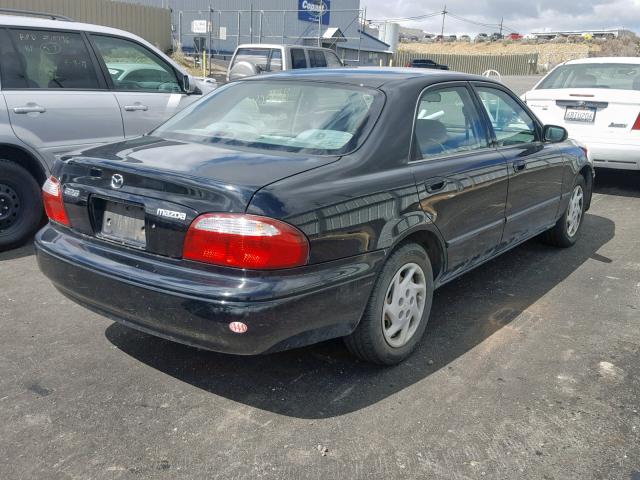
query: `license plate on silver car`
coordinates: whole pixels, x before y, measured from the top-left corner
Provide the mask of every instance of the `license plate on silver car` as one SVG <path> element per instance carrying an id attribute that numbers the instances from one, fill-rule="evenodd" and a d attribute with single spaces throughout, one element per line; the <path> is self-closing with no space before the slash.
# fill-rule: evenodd
<path id="1" fill-rule="evenodd" d="M 595 119 L 596 109 L 594 108 L 577 108 L 567 107 L 565 114 L 565 120 L 568 121 L 580 122 L 589 123 L 593 123 Z"/>
<path id="2" fill-rule="evenodd" d="M 144 208 L 136 205 L 112 202 L 107 201 L 105 205 L 100 235 L 107 239 L 140 248 L 146 248 L 145 215 Z"/>

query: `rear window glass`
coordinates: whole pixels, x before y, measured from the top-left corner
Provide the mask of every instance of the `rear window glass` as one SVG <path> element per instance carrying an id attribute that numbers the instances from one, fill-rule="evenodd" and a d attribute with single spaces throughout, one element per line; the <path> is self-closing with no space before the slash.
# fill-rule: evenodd
<path id="1" fill-rule="evenodd" d="M 341 62 L 336 54 L 332 52 L 324 51 L 325 56 L 327 65 L 330 68 L 342 67 L 343 66 Z"/>
<path id="2" fill-rule="evenodd" d="M 79 33 L 38 30 L 8 30 L 15 49 L 2 54 L 4 86 L 10 88 L 43 89 L 96 89 L 100 86 L 94 65 L 86 45 Z M 4 44 L 9 39 L 3 39 Z"/>
<path id="3" fill-rule="evenodd" d="M 307 68 L 305 53 L 303 49 L 299 49 L 295 48 L 296 49 L 291 49 L 291 57 L 292 69 L 303 69 Z"/>
<path id="4" fill-rule="evenodd" d="M 174 117 L 156 131 L 159 136 L 203 143 L 221 144 L 271 150 L 320 154 L 342 154 L 354 149 L 363 137 L 366 127 L 375 119 L 383 101 L 381 93 L 375 90 L 357 87 L 352 88 L 340 85 L 317 84 L 313 82 L 265 81 L 246 81 L 222 87 L 210 96 Z"/>
<path id="5" fill-rule="evenodd" d="M 242 48 L 238 49 L 232 65 L 245 61 L 257 66 L 263 71 L 278 71 L 282 70 L 282 58 L 280 50 L 276 49 L 260 48 Z"/>
<path id="6" fill-rule="evenodd" d="M 613 64 L 580 64 L 566 65 L 558 67 L 545 78 L 536 89 L 593 88 L 628 90 L 640 90 L 640 65 L 619 63 Z"/>
<path id="7" fill-rule="evenodd" d="M 308 50 L 310 65 L 311 68 L 318 68 L 327 67 L 327 63 L 323 51 L 317 50 Z"/>

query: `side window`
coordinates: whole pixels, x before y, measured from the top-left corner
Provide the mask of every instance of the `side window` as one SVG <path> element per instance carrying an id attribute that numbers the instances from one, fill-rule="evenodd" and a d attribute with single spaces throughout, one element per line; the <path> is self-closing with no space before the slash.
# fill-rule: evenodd
<path id="1" fill-rule="evenodd" d="M 498 146 L 507 146 L 534 142 L 538 140 L 534 121 L 528 113 L 507 93 L 501 90 L 489 87 L 484 87 L 480 86 L 475 88 L 488 115 L 494 130 Z"/>
<path id="2" fill-rule="evenodd" d="M 7 77 L 6 87 L 11 88 L 42 89 L 96 89 L 100 88 L 98 77 L 88 49 L 80 33 L 34 30 L 10 30 L 9 34 L 16 50 L 11 49 L 8 57 L 2 54 L 3 72 L 3 78 Z"/>
<path id="3" fill-rule="evenodd" d="M 341 67 L 343 66 L 337 55 L 335 53 L 327 51 L 323 52 L 325 56 L 326 64 L 329 68 L 336 68 Z"/>
<path id="4" fill-rule="evenodd" d="M 271 55 L 270 67 L 270 71 L 281 71 L 282 69 L 282 55 L 280 50 L 278 49 L 273 49 Z"/>
<path id="5" fill-rule="evenodd" d="M 120 90 L 175 92 L 181 91 L 176 75 L 173 69 L 150 51 L 142 46 L 130 41 L 113 37 L 93 35 L 92 38 L 98 54 L 104 62 L 111 77 L 115 89 Z"/>
<path id="6" fill-rule="evenodd" d="M 466 87 L 444 87 L 439 89 L 429 90 L 423 93 L 419 101 L 415 123 L 414 134 L 415 150 L 420 158 L 427 158 L 474 150 L 487 147 L 489 144 L 480 119 L 469 92 Z"/>
<path id="7" fill-rule="evenodd" d="M 319 50 L 308 50 L 310 64 L 310 68 L 318 68 L 327 67 L 327 63 L 323 51 Z"/>
<path id="8" fill-rule="evenodd" d="M 292 69 L 302 69 L 307 68 L 305 53 L 303 49 L 295 48 L 291 48 L 291 59 Z"/>

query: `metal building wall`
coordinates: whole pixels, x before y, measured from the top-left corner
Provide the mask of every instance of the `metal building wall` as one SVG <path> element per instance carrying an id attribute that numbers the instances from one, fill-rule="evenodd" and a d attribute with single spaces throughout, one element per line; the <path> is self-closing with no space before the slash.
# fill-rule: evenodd
<path id="1" fill-rule="evenodd" d="M 68 16 L 79 22 L 90 23 L 122 29 L 138 35 L 163 50 L 168 50 L 172 47 L 171 30 L 171 13 L 168 9 L 149 4 L 148 6 L 108 0 L 0 0 L 0 8 L 8 8 L 50 13 Z"/>
<path id="2" fill-rule="evenodd" d="M 211 48 L 226 53 L 233 52 L 237 44 L 238 22 L 236 11 L 241 10 L 239 43 L 260 43 L 283 43 L 282 36 L 283 31 L 285 38 L 284 43 L 295 44 L 313 44 L 318 32 L 318 24 L 297 20 L 298 0 L 123 0 L 132 3 L 170 8 L 173 12 L 172 23 L 174 40 L 179 41 L 178 37 L 181 29 L 182 37 L 181 42 L 183 47 L 188 50 L 193 47 L 193 35 L 190 31 L 192 19 L 208 19 L 209 8 L 226 13 L 215 13 L 212 19 L 214 32 L 221 25 L 227 27 L 227 41 L 219 40 L 214 37 Z M 350 44 L 357 43 L 360 0 L 333 0 L 330 7 L 329 24 L 320 26 L 322 31 L 329 27 L 339 27 L 345 36 L 353 38 Z M 263 38 L 259 37 L 261 15 Z M 285 14 L 278 12 L 268 12 L 275 10 L 289 10 Z M 249 12 L 253 8 L 253 20 L 251 23 Z M 181 10 L 183 14 L 181 23 L 179 19 Z M 253 39 L 249 32 L 253 31 Z"/>

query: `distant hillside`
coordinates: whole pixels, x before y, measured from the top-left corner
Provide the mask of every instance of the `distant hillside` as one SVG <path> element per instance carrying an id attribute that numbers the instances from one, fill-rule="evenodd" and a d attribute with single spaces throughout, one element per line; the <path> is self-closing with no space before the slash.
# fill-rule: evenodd
<path id="1" fill-rule="evenodd" d="M 565 61 L 592 56 L 636 56 L 640 55 L 640 49 L 637 38 L 625 38 L 616 40 L 596 41 L 580 43 L 556 43 L 552 42 L 546 43 L 513 42 L 507 41 L 502 42 L 470 43 L 461 42 L 447 43 L 401 43 L 398 50 L 403 51 L 428 54 L 433 53 L 468 55 L 504 55 L 537 53 L 539 70 L 543 71 Z"/>

